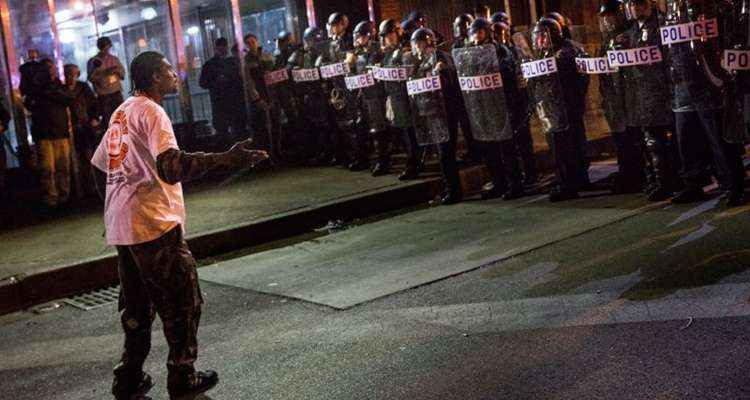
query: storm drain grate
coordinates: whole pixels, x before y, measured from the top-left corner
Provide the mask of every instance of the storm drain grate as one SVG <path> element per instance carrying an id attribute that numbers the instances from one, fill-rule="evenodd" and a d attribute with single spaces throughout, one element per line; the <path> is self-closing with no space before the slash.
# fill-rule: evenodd
<path id="1" fill-rule="evenodd" d="M 93 310 L 113 303 L 117 302 L 119 297 L 119 285 L 90 292 L 72 297 L 64 300 L 63 302 L 74 307 L 87 311 Z"/>

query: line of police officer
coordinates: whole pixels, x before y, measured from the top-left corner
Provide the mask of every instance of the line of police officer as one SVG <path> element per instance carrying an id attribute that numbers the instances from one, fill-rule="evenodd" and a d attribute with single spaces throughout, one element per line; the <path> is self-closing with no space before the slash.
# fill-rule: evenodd
<path id="1" fill-rule="evenodd" d="M 613 51 L 657 47 L 662 57 L 658 62 L 623 67 L 609 74 L 599 75 L 604 111 L 617 143 L 620 168 L 618 189 L 625 192 L 640 188 L 640 155 L 645 154 L 646 186 L 649 200 L 659 201 L 671 198 L 674 203 L 688 203 L 702 200 L 705 196 L 702 188 L 713 175 L 726 195 L 727 206 L 743 204 L 745 171 L 742 161 L 747 134 L 749 87 L 744 81 L 746 72 L 731 72 L 724 68 L 721 60 L 724 49 L 749 49 L 748 24 L 750 1 L 684 0 L 605 0 L 599 10 L 600 29 L 602 34 L 601 57 Z M 691 40 L 686 36 L 676 42 L 662 36 L 662 32 L 681 31 L 697 24 L 711 23 L 717 21 L 716 34 L 701 34 Z"/>
<path id="2" fill-rule="evenodd" d="M 315 149 L 320 162 L 344 165 L 355 171 L 371 168 L 373 176 L 390 173 L 392 141 L 399 139 L 407 153 L 407 165 L 399 179 L 412 179 L 419 175 L 421 147 L 437 144 L 445 188 L 441 203 L 450 205 L 463 199 L 455 153 L 459 128 L 465 136 L 471 158 L 485 163 L 493 180 L 484 187 L 483 198 L 516 199 L 524 194 L 524 187 L 537 182 L 529 122 L 534 110 L 541 121 L 552 153 L 556 182 L 549 197 L 552 202 L 575 198 L 589 183 L 584 115 L 590 75 L 579 69 L 579 62 L 589 57 L 581 45 L 572 40 L 568 20 L 558 13 L 549 14 L 536 23 L 530 37 L 514 31 L 508 16 L 500 11 L 489 20 L 462 14 L 455 19 L 452 55 L 439 49 L 441 38 L 428 28 L 423 14 L 415 13 L 402 23 L 387 19 L 377 28 L 371 22 L 360 22 L 348 38 L 348 18 L 339 12 L 329 16 L 327 41 L 315 27 L 305 30 L 303 44 L 287 59 L 301 111 L 295 114 L 311 142 L 307 149 Z M 599 10 L 602 45 L 599 56 L 604 57 L 612 50 L 660 46 L 664 61 L 623 67 L 599 75 L 604 112 L 617 146 L 620 170 L 612 189 L 619 194 L 646 190 L 649 200 L 658 201 L 673 197 L 674 203 L 698 201 L 704 197 L 702 187 L 713 173 L 726 193 L 729 206 L 743 202 L 744 170 L 741 159 L 747 124 L 735 122 L 728 111 L 738 111 L 743 122 L 748 98 L 735 84 L 743 74 L 730 74 L 720 67 L 720 51 L 726 36 L 738 37 L 735 21 L 750 13 L 716 0 L 662 0 L 661 8 L 650 0 L 604 0 Z M 711 41 L 706 38 L 667 46 L 660 44 L 660 27 L 717 17 L 732 30 Z M 377 162 L 370 167 L 368 154 L 373 141 Z M 739 106 L 724 108 L 727 97 Z"/>

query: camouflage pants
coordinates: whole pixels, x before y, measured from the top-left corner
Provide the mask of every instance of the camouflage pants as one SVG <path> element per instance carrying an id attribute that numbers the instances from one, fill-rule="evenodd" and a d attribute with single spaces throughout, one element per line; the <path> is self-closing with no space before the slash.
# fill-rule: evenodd
<path id="1" fill-rule="evenodd" d="M 142 375 L 142 368 L 151 348 L 151 328 L 156 313 L 161 319 L 169 350 L 167 365 L 168 373 L 168 388 L 173 388 L 192 378 L 195 371 L 193 365 L 197 357 L 197 331 L 201 314 L 202 298 L 197 278 L 196 263 L 183 238 L 181 226 L 178 226 L 158 239 L 144 244 L 117 247 L 119 262 L 118 266 L 121 285 L 119 308 L 121 312 L 121 322 L 125 337 L 124 350 L 120 362 L 114 371 L 115 379 L 113 386 L 114 390 L 126 391 L 137 386 Z"/>

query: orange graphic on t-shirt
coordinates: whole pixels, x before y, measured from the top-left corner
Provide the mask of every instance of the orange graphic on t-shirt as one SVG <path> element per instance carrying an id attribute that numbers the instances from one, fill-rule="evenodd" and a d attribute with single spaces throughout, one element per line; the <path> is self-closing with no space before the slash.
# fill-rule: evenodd
<path id="1" fill-rule="evenodd" d="M 111 125 L 107 133 L 107 148 L 109 159 L 108 167 L 111 172 L 120 168 L 128 152 L 128 144 L 123 142 L 123 136 L 128 135 L 127 120 L 124 112 L 119 111 L 116 112 L 111 121 Z"/>

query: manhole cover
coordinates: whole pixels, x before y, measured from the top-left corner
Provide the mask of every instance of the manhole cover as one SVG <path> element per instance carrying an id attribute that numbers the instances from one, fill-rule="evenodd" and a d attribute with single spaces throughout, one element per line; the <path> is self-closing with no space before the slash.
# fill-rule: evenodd
<path id="1" fill-rule="evenodd" d="M 87 311 L 95 309 L 117 302 L 119 297 L 119 285 L 79 295 L 63 300 L 63 302 L 77 308 Z"/>

